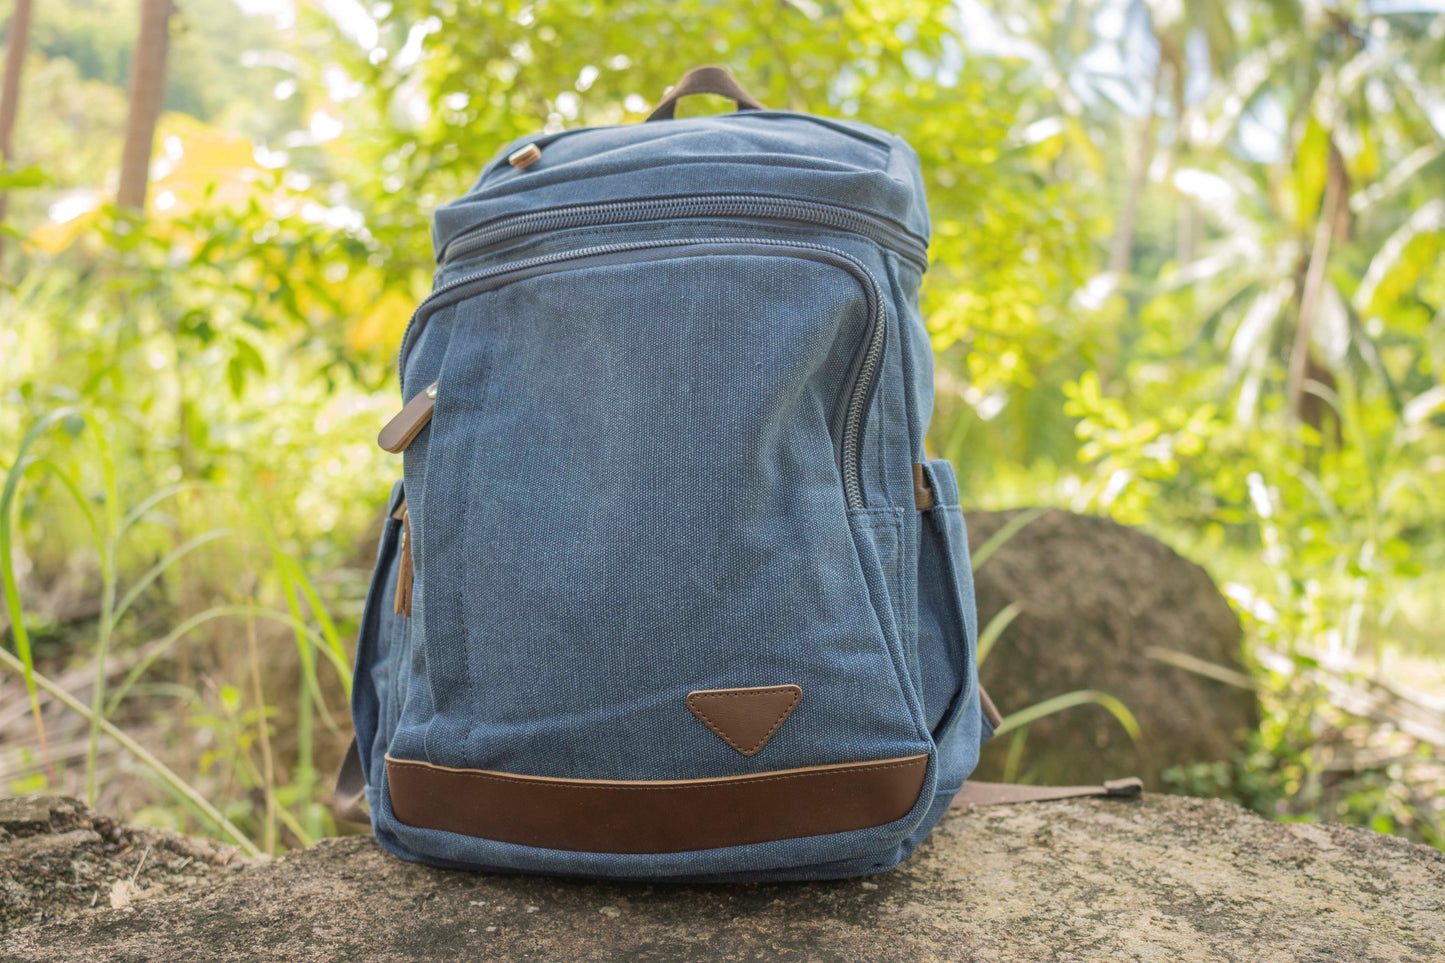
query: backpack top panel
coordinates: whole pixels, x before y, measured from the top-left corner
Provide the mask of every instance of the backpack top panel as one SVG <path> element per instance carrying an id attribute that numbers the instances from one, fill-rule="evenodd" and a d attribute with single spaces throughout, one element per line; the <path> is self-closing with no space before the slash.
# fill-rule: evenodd
<path id="1" fill-rule="evenodd" d="M 903 140 L 866 125 L 782 111 L 747 111 L 738 113 L 601 128 L 584 128 L 525 138 L 508 145 L 486 168 L 467 195 L 436 210 L 433 242 L 439 261 L 457 236 L 504 218 L 572 205 L 723 194 L 787 198 L 848 208 L 885 221 L 918 245 L 927 245 L 929 222 L 917 156 Z M 541 149 L 538 160 L 517 170 L 506 161 L 514 151 L 532 143 Z"/>

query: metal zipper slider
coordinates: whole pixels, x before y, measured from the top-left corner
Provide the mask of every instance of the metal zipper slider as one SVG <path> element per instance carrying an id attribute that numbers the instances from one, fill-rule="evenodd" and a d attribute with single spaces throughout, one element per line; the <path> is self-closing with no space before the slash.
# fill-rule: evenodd
<path id="1" fill-rule="evenodd" d="M 542 149 L 533 143 L 526 145 L 510 154 L 507 159 L 508 163 L 516 169 L 521 170 L 526 168 L 540 159 Z"/>
<path id="2" fill-rule="evenodd" d="M 408 401 L 401 411 L 388 422 L 378 435 L 377 444 L 388 452 L 397 453 L 403 452 L 430 421 L 433 413 L 439 383 L 434 382 L 423 391 Z"/>

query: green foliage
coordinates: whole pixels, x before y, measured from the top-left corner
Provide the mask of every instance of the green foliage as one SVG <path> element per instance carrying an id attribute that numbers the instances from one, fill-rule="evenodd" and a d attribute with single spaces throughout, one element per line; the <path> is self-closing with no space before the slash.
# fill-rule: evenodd
<path id="1" fill-rule="evenodd" d="M 264 19 L 246 16 L 233 0 L 177 0 L 167 67 L 169 78 L 165 108 L 210 121 L 221 120 L 228 110 L 268 99 L 273 87 L 285 79 L 285 72 L 277 66 L 262 64 L 248 67 L 247 52 L 276 47 L 278 36 Z M 35 4 L 30 47 L 48 60 L 64 60 L 74 65 L 84 79 L 123 89 L 128 82 L 132 47 L 138 23 L 138 5 L 130 0 L 45 0 Z M 275 124 L 299 120 L 286 99 L 268 107 L 269 118 L 261 129 L 244 128 L 258 136 L 286 129 Z M 238 119 L 243 125 L 258 114 L 243 111 Z"/>
<path id="2" fill-rule="evenodd" d="M 14 155 L 0 181 L 11 201 L 0 304 L 0 451 L 9 480 L 0 507 L 0 561 L 13 657 L 34 706 L 70 661 L 86 669 L 89 701 L 53 695 L 87 720 L 83 773 L 30 747 L 11 785 L 92 783 L 97 793 L 126 791 L 159 822 L 199 824 L 271 851 L 333 832 L 319 779 L 345 743 L 346 658 L 370 559 L 352 547 L 369 531 L 397 465 L 370 440 L 395 403 L 391 353 L 433 270 L 427 220 L 513 138 L 568 127 L 636 122 L 687 66 L 726 62 L 764 103 L 871 122 L 905 137 L 920 154 L 933 212 L 932 262 L 921 299 L 939 358 L 931 448 L 954 463 L 974 505 L 1054 504 L 1145 525 L 1209 567 L 1247 621 L 1246 680 L 1226 667 L 1183 667 L 1260 693 L 1266 721 L 1234 763 L 1176 769 L 1179 789 L 1231 795 L 1277 817 L 1346 819 L 1440 843 L 1441 780 L 1428 766 L 1432 743 L 1390 713 L 1414 696 L 1383 688 L 1395 664 L 1440 666 L 1445 562 L 1445 156 L 1442 17 L 1290 3 L 1126 4 L 1125 28 L 1103 0 L 1040 0 L 996 9 L 993 50 L 970 20 L 982 7 L 921 0 L 766 4 L 408 0 L 357 6 L 344 26 L 305 4 L 294 27 L 240 14 L 230 0 L 181 1 L 147 217 L 107 208 L 107 175 L 119 158 L 134 4 L 60 0 L 38 6 Z M 122 789 L 96 747 L 152 723 L 173 737 L 144 764 L 162 788 Z M 1023 769 L 1029 720 L 1090 702 L 1106 706 L 1127 738 L 1139 736 L 1125 705 L 1084 690 L 1012 716 L 1010 771 Z M 78 631 L 43 602 L 67 578 L 103 601 Z M 1129 205 L 1138 211 L 1120 277 L 1105 271 Z M 1013 608 L 984 628 L 981 657 L 1007 639 Z M 975 555 L 976 566 L 1035 513 L 1028 512 Z M 695 97 L 683 113 L 727 108 Z"/>
<path id="3" fill-rule="evenodd" d="M 344 172 L 368 213 L 368 228 L 383 243 L 392 266 L 429 264 L 427 217 L 435 203 L 462 194 L 486 162 L 511 139 L 546 128 L 639 122 L 654 99 L 690 64 L 725 61 L 765 104 L 872 122 L 900 134 L 919 151 L 936 224 L 929 301 L 942 345 L 1023 324 L 1039 332 L 1059 317 L 1058 294 L 1080 275 L 1087 248 L 1062 186 L 1048 184 L 1031 152 L 1017 149 L 1010 135 L 1020 100 L 1017 67 L 998 60 L 963 58 L 953 5 L 903 0 L 859 6 L 822 4 L 733 5 L 697 0 L 662 5 L 644 0 L 607 4 L 603 26 L 600 8 L 512 3 L 458 6 L 445 0 L 412 0 L 387 5 L 378 19 L 379 45 L 368 52 L 343 45 L 341 54 L 363 91 L 350 114 L 360 136 Z"/>
<path id="4" fill-rule="evenodd" d="M 29 256 L 40 261 L 5 298 L 12 342 L 0 432 L 31 433 L 17 449 L 0 508 L 0 567 L 21 669 L 34 696 L 35 662 L 26 625 L 45 616 L 24 609 L 37 584 L 23 585 L 14 572 L 17 554 L 39 572 L 76 568 L 94 576 L 101 606 L 91 644 L 72 643 L 93 665 L 84 785 L 92 801 L 106 787 L 98 745 L 117 720 L 134 726 L 176 700 L 189 706 L 183 731 L 205 732 L 214 745 L 193 761 L 194 776 L 161 775 L 162 786 L 205 825 L 218 826 L 217 814 L 195 809 L 195 799 L 226 799 L 220 809 L 237 831 L 275 850 L 282 838 L 302 843 L 334 829 L 322 806 L 324 791 L 315 746 L 342 740 L 350 661 L 330 611 L 338 605 L 354 619 L 355 590 L 332 577 L 320 588 L 304 574 L 311 565 L 332 571 L 352 557 L 352 541 L 371 519 L 391 466 L 370 440 L 391 399 L 372 392 L 392 366 L 380 351 L 352 348 L 354 315 L 372 300 L 364 288 L 376 275 L 365 240 L 352 229 L 328 225 L 327 207 L 277 174 L 241 164 L 242 183 L 189 183 L 184 166 L 156 183 L 177 198 L 168 216 L 139 219 L 105 208 L 36 232 Z M 222 679 L 250 677 L 249 646 L 232 649 L 224 641 L 260 620 L 268 666 L 278 664 L 276 626 L 290 632 L 295 659 L 243 688 Z M 235 153 L 230 142 L 205 128 L 183 127 L 182 155 L 209 167 Z M 201 677 L 159 687 L 153 680 L 200 656 Z M 51 783 L 70 777 L 51 760 L 42 734 L 38 760 Z M 118 687 L 108 683 L 116 661 L 134 663 Z M 12 518 L 27 552 L 9 544 Z M 272 759 L 273 728 L 286 758 Z"/>

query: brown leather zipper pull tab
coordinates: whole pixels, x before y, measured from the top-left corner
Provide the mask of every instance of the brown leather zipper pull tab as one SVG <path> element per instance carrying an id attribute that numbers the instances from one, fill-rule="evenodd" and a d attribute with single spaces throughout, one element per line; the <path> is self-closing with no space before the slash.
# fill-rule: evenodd
<path id="1" fill-rule="evenodd" d="M 932 510 L 935 504 L 935 497 L 929 480 L 922 463 L 913 463 L 912 468 L 915 503 L 915 508 L 920 511 Z"/>
<path id="2" fill-rule="evenodd" d="M 414 575 L 411 534 L 408 511 L 404 502 L 399 510 L 402 523 L 399 550 L 401 554 L 394 605 L 394 614 L 410 617 L 412 613 L 412 590 Z"/>
<path id="3" fill-rule="evenodd" d="M 388 422 L 378 435 L 377 444 L 388 452 L 397 453 L 404 451 L 432 418 L 439 383 L 434 382 L 423 391 L 408 401 L 401 411 Z"/>

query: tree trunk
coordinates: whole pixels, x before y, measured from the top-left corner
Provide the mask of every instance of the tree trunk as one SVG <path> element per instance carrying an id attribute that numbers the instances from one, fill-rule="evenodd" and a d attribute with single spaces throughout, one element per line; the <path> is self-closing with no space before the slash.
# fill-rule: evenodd
<path id="1" fill-rule="evenodd" d="M 169 44 L 169 22 L 174 9 L 173 0 L 142 0 L 140 26 L 131 68 L 128 116 L 117 200 L 119 206 L 143 211 L 145 205 L 154 135 L 164 100 L 166 67 Z"/>
<path id="2" fill-rule="evenodd" d="M 1290 357 L 1286 388 L 1289 410 L 1299 419 L 1306 420 L 1305 384 L 1310 378 L 1312 364 L 1310 354 L 1313 326 L 1321 303 L 1329 254 L 1335 234 L 1349 231 L 1348 217 L 1342 217 L 1342 208 L 1346 209 L 1349 193 L 1349 179 L 1344 160 L 1331 137 L 1327 149 L 1327 175 L 1311 252 L 1299 302 L 1296 332 Z"/>
<path id="3" fill-rule="evenodd" d="M 10 24 L 8 43 L 2 86 L 0 86 L 0 158 L 8 169 L 12 160 L 12 136 L 18 111 L 21 79 L 29 37 L 32 9 L 32 0 L 17 0 Z M 0 191 L 0 224 L 4 224 L 8 203 L 8 196 Z M 3 236 L 0 236 L 0 256 L 3 256 Z"/>
<path id="4" fill-rule="evenodd" d="M 1151 86 L 1148 101 L 1148 115 L 1140 125 L 1136 152 L 1130 168 L 1127 190 L 1111 253 L 1109 268 L 1116 284 L 1121 283 L 1131 263 L 1131 252 L 1139 200 L 1147 181 L 1148 171 L 1153 158 L 1158 117 L 1154 102 L 1164 78 L 1167 63 L 1162 56 Z"/>

